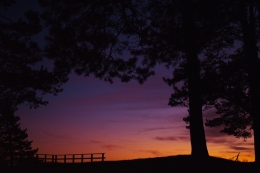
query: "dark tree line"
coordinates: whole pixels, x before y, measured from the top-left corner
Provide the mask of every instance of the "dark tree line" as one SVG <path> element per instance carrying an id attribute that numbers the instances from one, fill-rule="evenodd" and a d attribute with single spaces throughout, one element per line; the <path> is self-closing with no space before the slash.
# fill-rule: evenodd
<path id="1" fill-rule="evenodd" d="M 223 22 L 219 27 L 223 32 L 219 33 L 218 40 L 220 37 L 227 39 L 225 44 L 220 40 L 211 45 L 205 49 L 204 54 L 205 58 L 201 59 L 201 73 L 202 105 L 206 109 L 215 107 L 220 116 L 211 120 L 207 120 L 206 125 L 212 127 L 219 126 L 223 126 L 222 132 L 239 137 L 247 138 L 252 136 L 252 129 L 254 133 L 255 149 L 255 158 L 258 162 L 260 156 L 258 147 L 259 139 L 259 102 L 259 59 L 258 57 L 259 47 L 257 46 L 259 38 L 259 1 L 242 1 L 223 1 L 222 5 L 229 8 L 219 8 L 225 10 L 216 12 L 219 16 L 224 13 L 224 18 L 228 22 Z M 166 79 L 166 82 L 173 87 L 175 91 L 171 96 L 169 104 L 173 106 L 179 105 L 186 106 L 189 101 L 188 75 L 186 64 L 182 64 L 178 69 L 175 70 L 173 79 Z M 188 124 L 191 120 L 191 116 L 183 118 Z M 227 47 L 235 49 L 233 52 L 227 51 Z M 181 81 L 183 84 L 181 88 L 178 85 Z"/>

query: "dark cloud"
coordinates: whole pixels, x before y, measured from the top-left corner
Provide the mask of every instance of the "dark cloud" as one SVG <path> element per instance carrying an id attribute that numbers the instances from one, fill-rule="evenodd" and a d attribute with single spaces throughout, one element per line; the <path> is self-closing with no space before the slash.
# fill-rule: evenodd
<path id="1" fill-rule="evenodd" d="M 244 141 L 246 142 L 242 145 L 251 146 L 252 146 L 253 148 L 254 144 L 253 142 L 248 142 Z"/>
<path id="2" fill-rule="evenodd" d="M 227 137 L 227 134 L 220 132 L 223 128 L 224 127 L 205 127 L 205 133 L 207 138 L 223 137 Z"/>
<path id="3" fill-rule="evenodd" d="M 126 124 L 132 123 L 136 123 L 136 121 L 134 120 L 128 120 L 130 119 L 125 120 L 121 120 L 109 119 L 110 120 L 106 120 L 106 122 L 111 123 L 121 123 L 119 124 L 124 123 L 128 123 Z"/>
<path id="4" fill-rule="evenodd" d="M 231 135 L 227 135 L 226 133 L 219 132 L 224 128 L 222 127 L 213 127 L 215 128 L 206 127 L 205 130 L 206 137 L 207 143 L 220 144 L 222 144 L 226 146 L 234 146 L 238 145 L 238 140 L 238 139 Z M 241 141 L 243 141 L 243 139 L 240 140 L 239 145 L 252 145 L 253 147 L 253 143 L 252 142 L 248 143 L 247 142 L 243 142 L 243 144 L 240 144 Z"/>
<path id="5" fill-rule="evenodd" d="M 153 128 L 147 128 L 137 131 L 140 133 L 148 132 L 160 130 L 167 130 L 176 128 L 174 127 L 155 127 Z"/>
<path id="6" fill-rule="evenodd" d="M 175 137 L 155 137 L 156 140 L 167 141 L 176 141 L 179 139 Z"/>
<path id="7" fill-rule="evenodd" d="M 156 140 L 165 141 L 173 141 L 186 140 L 190 140 L 190 138 L 185 136 L 174 137 L 170 136 L 166 137 L 157 137 L 159 136 L 155 137 Z"/>
<path id="8" fill-rule="evenodd" d="M 157 150 L 139 150 L 139 152 L 149 153 L 155 155 L 155 156 L 159 156 L 162 154 Z"/>
<path id="9" fill-rule="evenodd" d="M 106 144 L 106 145 L 101 146 L 105 149 L 110 150 L 112 151 L 123 147 L 120 147 L 122 146 L 110 144 Z"/>
<path id="10" fill-rule="evenodd" d="M 229 153 L 230 154 L 238 154 L 240 152 L 236 151 L 232 151 L 228 150 L 230 151 L 226 150 L 228 151 L 219 151 L 219 153 L 224 153 L 225 154 Z"/>
<path id="11" fill-rule="evenodd" d="M 164 102 L 154 102 L 148 103 L 150 104 L 145 103 L 145 99 L 141 100 L 139 98 L 138 103 L 139 104 L 135 104 L 138 102 L 134 102 L 136 103 L 131 105 L 132 104 L 130 104 L 123 106 L 117 108 L 117 110 L 132 110 L 130 111 L 135 110 L 145 110 L 150 109 L 148 110 L 155 109 L 159 109 L 163 108 L 161 109 L 167 108 L 167 104 L 165 103 L 166 104 L 161 104 Z"/>
<path id="12" fill-rule="evenodd" d="M 224 144 L 224 142 L 226 146 L 226 142 L 227 143 L 231 143 L 229 142 L 231 141 L 226 138 L 216 137 L 209 137 L 211 138 L 207 138 L 207 143 L 222 144 Z"/>
<path id="13" fill-rule="evenodd" d="M 241 151 L 252 151 L 252 148 L 245 147 L 235 146 L 230 146 L 228 147 L 234 150 Z"/>

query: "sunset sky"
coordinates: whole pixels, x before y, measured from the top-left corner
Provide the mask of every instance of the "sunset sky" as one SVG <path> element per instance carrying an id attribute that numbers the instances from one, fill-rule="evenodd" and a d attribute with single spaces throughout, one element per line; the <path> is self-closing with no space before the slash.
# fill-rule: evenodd
<path id="1" fill-rule="evenodd" d="M 171 107 L 167 105 L 172 89 L 162 80 L 162 76 L 169 76 L 169 74 L 164 75 L 167 71 L 158 68 L 158 74 L 148 80 L 145 84 L 141 85 L 136 82 L 124 83 L 117 81 L 113 84 L 107 83 L 93 77 L 86 78 L 77 76 L 72 74 L 68 83 L 64 85 L 64 91 L 57 96 L 47 96 L 46 99 L 49 100 L 49 105 L 32 110 L 22 105 L 19 111 L 15 114 L 21 117 L 21 126 L 28 129 L 29 140 L 33 140 L 33 148 L 39 148 L 38 154 L 79 154 L 83 153 L 104 152 L 107 160 L 114 160 L 155 157 L 183 154 L 190 154 L 190 147 L 189 132 L 185 127 L 185 122 L 181 119 L 187 115 L 187 108 L 177 107 Z M 210 155 L 226 158 L 230 158 L 235 156 L 240 152 L 239 160 L 244 160 L 253 161 L 253 139 L 248 139 L 247 141 L 223 134 L 219 133 L 219 129 L 206 127 L 207 144 Z M 214 116 L 214 111 L 203 112 L 205 118 Z"/>
<path id="2" fill-rule="evenodd" d="M 77 76 L 71 73 L 69 82 L 63 86 L 64 91 L 57 96 L 47 95 L 44 98 L 50 103 L 46 106 L 42 106 L 36 109 L 31 110 L 23 104 L 15 114 L 21 118 L 21 128 L 26 128 L 29 136 L 29 140 L 33 140 L 32 144 L 33 148 L 39 148 L 38 154 L 71 154 L 96 153 L 105 153 L 106 160 L 116 160 L 155 157 L 183 154 L 190 154 L 190 148 L 189 132 L 185 127 L 185 122 L 181 119 L 187 115 L 187 108 L 179 107 L 172 107 L 168 106 L 168 100 L 173 89 L 163 82 L 162 77 L 171 77 L 171 71 L 167 70 L 161 66 L 156 69 L 156 75 L 148 79 L 142 86 L 135 81 L 128 83 L 122 83 L 116 79 L 113 85 L 97 79 L 92 76 L 88 77 Z M 229 159 L 236 156 L 240 152 L 240 161 L 254 161 L 253 138 L 246 141 L 218 132 L 221 129 L 205 127 L 208 149 L 210 155 Z M 204 112 L 204 118 L 209 118 L 215 116 L 214 110 Z M 37 6 L 36 1 L 30 1 L 24 9 Z M 17 12 L 18 6 L 14 8 Z"/>

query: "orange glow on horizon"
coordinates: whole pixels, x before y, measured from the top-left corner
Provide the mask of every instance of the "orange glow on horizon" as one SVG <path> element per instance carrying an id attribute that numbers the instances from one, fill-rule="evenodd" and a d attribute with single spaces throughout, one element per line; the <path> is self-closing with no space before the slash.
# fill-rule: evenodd
<path id="1" fill-rule="evenodd" d="M 50 145 L 46 145 L 38 143 L 37 140 L 34 140 L 33 147 L 36 146 L 39 148 L 38 154 L 77 154 L 100 153 L 105 153 L 105 160 L 129 160 L 143 158 L 150 158 L 167 156 L 182 155 L 190 155 L 190 142 L 168 142 L 146 141 L 138 144 L 133 144 L 121 142 L 116 145 L 112 144 L 104 144 L 98 143 L 98 141 L 90 143 L 81 144 L 77 144 L 73 145 L 72 143 L 68 141 L 63 143 L 64 144 L 55 145 L 55 143 Z M 245 152 L 241 151 L 230 150 L 226 146 L 222 145 L 218 145 L 210 143 L 208 143 L 208 150 L 210 156 L 218 157 L 233 160 L 235 160 L 239 152 L 240 152 L 238 159 L 243 162 L 247 161 L 248 162 L 254 162 L 254 155 L 253 150 Z M 252 141 L 251 138 L 248 142 Z"/>
<path id="2" fill-rule="evenodd" d="M 149 158 L 178 155 L 187 155 L 191 153 L 191 149 L 189 132 L 185 127 L 186 125 L 182 118 L 188 115 L 187 108 L 179 107 L 168 107 L 167 102 L 172 91 L 160 78 L 150 81 L 142 85 L 131 83 L 127 84 L 118 83 L 113 85 L 107 84 L 92 78 L 84 79 L 80 77 L 74 77 L 78 80 L 66 84 L 64 91 L 57 97 L 50 98 L 51 101 L 47 107 L 40 107 L 34 110 L 22 106 L 17 112 L 17 116 L 21 117 L 21 127 L 27 129 L 29 140 L 33 140 L 32 147 L 39 148 L 38 154 L 76 154 L 99 153 L 105 153 L 106 160 L 125 160 L 143 158 Z M 219 132 L 221 129 L 205 127 L 205 131 L 209 155 L 228 159 L 235 158 L 240 151 L 239 161 L 254 161 L 254 157 L 253 138 L 248 139 L 247 142 Z M 217 116 L 214 111 L 204 112 L 204 118 Z M 85 88 L 90 86 L 89 90 Z"/>

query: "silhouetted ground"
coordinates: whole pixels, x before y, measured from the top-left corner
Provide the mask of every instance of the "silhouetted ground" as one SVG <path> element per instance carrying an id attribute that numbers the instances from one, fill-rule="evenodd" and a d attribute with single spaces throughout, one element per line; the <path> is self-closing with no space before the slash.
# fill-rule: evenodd
<path id="1" fill-rule="evenodd" d="M 41 163 L 28 165 L 10 170 L 5 170 L 5 172 L 16 173 L 80 173 L 187 173 L 185 172 L 192 173 L 246 173 L 259 172 L 254 169 L 254 163 L 250 162 L 237 162 L 220 158 L 211 157 L 204 159 L 197 158 L 187 155 L 181 155 L 177 156 L 173 156 L 156 158 L 142 159 L 131 160 L 117 161 L 93 162 L 94 163 L 66 163 L 68 164 L 58 163 L 55 164 L 51 163 Z"/>

